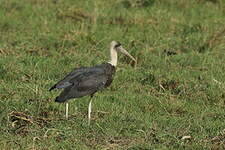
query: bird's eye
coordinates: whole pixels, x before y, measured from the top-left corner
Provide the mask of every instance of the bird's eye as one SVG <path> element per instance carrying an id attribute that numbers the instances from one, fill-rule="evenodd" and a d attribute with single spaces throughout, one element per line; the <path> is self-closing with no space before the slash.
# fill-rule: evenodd
<path id="1" fill-rule="evenodd" d="M 121 46 L 121 43 L 118 42 L 115 46 L 115 48 L 117 48 Z"/>

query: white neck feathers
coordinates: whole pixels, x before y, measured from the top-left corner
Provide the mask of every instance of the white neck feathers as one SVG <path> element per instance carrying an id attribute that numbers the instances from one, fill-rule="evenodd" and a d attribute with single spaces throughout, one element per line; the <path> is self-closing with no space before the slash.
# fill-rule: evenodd
<path id="1" fill-rule="evenodd" d="M 114 48 L 110 48 L 110 60 L 111 61 L 107 62 L 114 66 L 118 65 L 117 64 L 117 52 Z"/>

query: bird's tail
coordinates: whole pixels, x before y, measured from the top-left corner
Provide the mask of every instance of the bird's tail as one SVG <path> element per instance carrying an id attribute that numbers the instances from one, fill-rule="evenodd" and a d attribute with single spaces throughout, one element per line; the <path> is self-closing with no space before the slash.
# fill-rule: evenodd
<path id="1" fill-rule="evenodd" d="M 67 101 L 67 99 L 63 98 L 62 98 L 59 96 L 58 95 L 55 99 L 55 102 L 62 103 Z"/>
<path id="2" fill-rule="evenodd" d="M 69 99 L 72 98 L 70 93 L 69 92 L 70 89 L 67 88 L 65 89 L 61 92 L 59 96 L 56 97 L 55 102 L 61 103 L 65 102 Z"/>
<path id="3" fill-rule="evenodd" d="M 50 91 L 56 88 L 56 85 L 52 86 L 49 90 Z"/>

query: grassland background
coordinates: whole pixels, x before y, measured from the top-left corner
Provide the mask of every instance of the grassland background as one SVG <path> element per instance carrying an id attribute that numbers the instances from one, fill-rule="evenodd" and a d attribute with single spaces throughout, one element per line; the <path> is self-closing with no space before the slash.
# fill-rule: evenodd
<path id="1" fill-rule="evenodd" d="M 132 150 L 147 149 L 225 149 L 225 39 L 225 0 L 116 0 L 112 1 L 106 0 L 7 0 L 0 0 L 0 134 L 0 149 L 128 149 Z M 48 90 L 52 85 L 75 67 L 84 66 L 89 66 L 107 61 L 109 42 L 113 40 L 120 41 L 124 46 L 139 62 L 135 70 L 132 66 L 132 62 L 124 56 L 120 56 L 116 75 L 113 83 L 110 88 L 96 94 L 93 103 L 92 123 L 90 128 L 87 124 L 87 109 L 89 98 L 85 97 L 78 100 L 70 101 L 69 120 L 64 119 L 64 106 L 54 102 L 54 98 L 60 91 L 49 92 Z M 191 136 L 190 138 L 184 139 L 185 136 Z"/>

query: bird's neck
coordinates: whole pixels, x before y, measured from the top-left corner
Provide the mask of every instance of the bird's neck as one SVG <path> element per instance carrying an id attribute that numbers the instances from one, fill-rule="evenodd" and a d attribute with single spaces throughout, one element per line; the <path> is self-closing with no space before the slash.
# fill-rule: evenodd
<path id="1" fill-rule="evenodd" d="M 110 48 L 110 61 L 107 63 L 109 63 L 113 66 L 116 66 L 117 64 L 117 52 L 114 48 Z"/>

